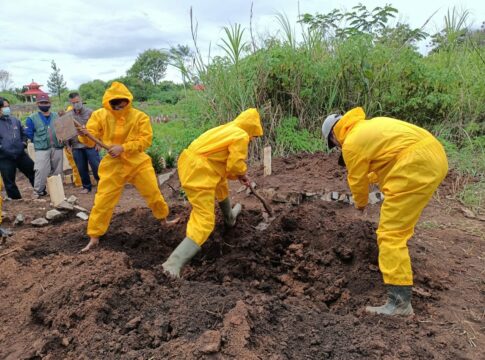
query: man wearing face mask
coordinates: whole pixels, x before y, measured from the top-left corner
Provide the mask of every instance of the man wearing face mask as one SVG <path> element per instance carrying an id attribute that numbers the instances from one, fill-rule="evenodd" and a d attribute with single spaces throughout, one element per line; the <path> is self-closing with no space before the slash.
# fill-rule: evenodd
<path id="1" fill-rule="evenodd" d="M 34 164 L 30 157 L 26 154 L 25 150 L 27 139 L 22 125 L 20 121 L 11 115 L 9 102 L 5 98 L 0 98 L 0 171 L 8 197 L 12 199 L 21 199 L 22 197 L 16 184 L 16 170 L 19 169 L 28 179 L 33 187 L 34 183 Z"/>
<path id="2" fill-rule="evenodd" d="M 77 138 L 70 139 L 67 144 L 73 155 L 75 163 L 79 172 L 82 182 L 83 190 L 80 192 L 86 194 L 92 191 L 92 185 L 90 177 L 88 164 L 90 165 L 95 179 L 99 183 L 98 170 L 100 161 L 99 154 L 95 147 L 89 147 L 83 143 L 79 142 Z M 85 106 L 84 105 L 78 92 L 69 93 L 69 101 L 71 105 L 74 118 L 82 125 L 86 125 L 93 111 Z"/>
<path id="3" fill-rule="evenodd" d="M 50 111 L 51 105 L 49 97 L 46 93 L 37 96 L 36 102 L 39 110 L 28 117 L 26 121 L 26 136 L 33 142 L 35 151 L 35 178 L 34 185 L 35 195 L 38 197 L 47 195 L 46 184 L 48 176 L 62 174 L 63 168 L 63 146 L 57 139 L 54 126 L 54 122 L 57 118 L 59 114 Z"/>
<path id="4" fill-rule="evenodd" d="M 78 130 L 81 135 L 77 138 L 86 145 L 91 147 L 95 144 L 85 136 L 88 133 L 99 139 L 109 147 L 108 154 L 100 161 L 99 174 L 100 179 L 92 210 L 89 218 L 87 231 L 90 241 L 81 251 L 87 251 L 99 244 L 99 238 L 106 233 L 115 207 L 118 202 L 126 183 L 132 183 L 148 204 L 155 218 L 161 220 L 167 217 L 169 209 L 160 191 L 151 159 L 145 152 L 152 142 L 152 130 L 149 118 L 146 114 L 132 107 L 133 96 L 124 84 L 114 81 L 103 96 L 103 108 L 94 111 L 86 126 Z"/>

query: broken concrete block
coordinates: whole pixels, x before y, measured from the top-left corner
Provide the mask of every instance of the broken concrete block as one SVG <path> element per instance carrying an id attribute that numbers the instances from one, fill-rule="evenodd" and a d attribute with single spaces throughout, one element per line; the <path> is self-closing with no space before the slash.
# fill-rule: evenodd
<path id="1" fill-rule="evenodd" d="M 160 186 L 170 179 L 173 174 L 175 173 L 175 169 L 174 169 L 169 172 L 164 174 L 162 174 L 158 176 L 158 180 L 159 186 Z"/>
<path id="2" fill-rule="evenodd" d="M 240 193 L 246 191 L 247 187 L 244 185 L 242 185 L 237 191 L 237 193 Z"/>
<path id="3" fill-rule="evenodd" d="M 76 196 L 72 195 L 67 199 L 67 202 L 74 205 L 78 200 L 78 198 Z"/>
<path id="4" fill-rule="evenodd" d="M 273 188 L 266 188 L 261 190 L 261 195 L 266 198 L 271 198 L 276 194 L 276 190 Z"/>
<path id="5" fill-rule="evenodd" d="M 90 212 L 86 209 L 82 207 L 77 205 L 73 205 L 73 208 L 78 211 L 87 213 Z"/>
<path id="6" fill-rule="evenodd" d="M 89 217 L 86 213 L 82 212 L 78 212 L 76 215 L 76 217 L 77 217 L 85 221 L 86 221 L 90 218 Z"/>
<path id="7" fill-rule="evenodd" d="M 313 192 L 306 192 L 302 194 L 304 199 L 307 200 L 311 200 L 316 199 L 320 194 L 321 196 L 321 194 Z"/>
<path id="8" fill-rule="evenodd" d="M 331 192 L 331 200 L 334 201 L 338 201 L 339 197 L 339 193 L 334 191 L 335 192 Z"/>
<path id="9" fill-rule="evenodd" d="M 45 218 L 48 220 L 54 220 L 59 218 L 62 217 L 62 213 L 59 211 L 55 209 L 54 209 L 47 211 Z"/>
<path id="10" fill-rule="evenodd" d="M 17 214 L 16 218 L 15 219 L 13 224 L 14 226 L 18 226 L 23 224 L 25 220 L 25 218 L 23 214 Z"/>
<path id="11" fill-rule="evenodd" d="M 272 201 L 278 203 L 287 203 L 288 201 L 286 195 L 281 194 L 279 193 L 275 193 L 273 197 L 272 196 Z"/>
<path id="12" fill-rule="evenodd" d="M 44 218 L 40 218 L 33 220 L 31 223 L 31 225 L 38 227 L 42 227 L 47 225 L 50 223 Z"/>
<path id="13" fill-rule="evenodd" d="M 289 202 L 293 205 L 298 205 L 302 202 L 303 198 L 303 195 L 300 193 L 295 192 L 291 192 L 287 194 L 288 203 Z"/>
<path id="14" fill-rule="evenodd" d="M 66 201 L 64 201 L 62 202 L 55 207 L 58 209 L 71 211 L 74 210 L 74 206 Z"/>
<path id="15" fill-rule="evenodd" d="M 329 192 L 325 193 L 321 198 L 321 200 L 327 201 L 328 202 L 332 201 L 331 193 Z"/>
<path id="16" fill-rule="evenodd" d="M 245 193 L 249 196 L 251 194 L 251 190 L 248 186 Z M 257 184 L 255 182 L 251 182 L 251 187 L 252 185 L 253 189 L 256 189 L 257 188 Z"/>
<path id="17" fill-rule="evenodd" d="M 380 192 L 370 192 L 369 195 L 368 200 L 371 205 L 373 205 L 379 203 L 381 201 L 382 197 Z"/>
<path id="18" fill-rule="evenodd" d="M 348 195 L 346 194 L 341 194 L 339 197 L 338 201 L 345 202 L 346 202 Z"/>
<path id="19" fill-rule="evenodd" d="M 269 227 L 269 223 L 263 221 L 259 223 L 255 228 L 255 229 L 259 231 L 263 231 L 267 229 Z"/>
<path id="20" fill-rule="evenodd" d="M 464 216 L 468 218 L 476 218 L 476 214 L 471 210 L 467 208 L 463 207 L 461 209 L 463 213 Z"/>

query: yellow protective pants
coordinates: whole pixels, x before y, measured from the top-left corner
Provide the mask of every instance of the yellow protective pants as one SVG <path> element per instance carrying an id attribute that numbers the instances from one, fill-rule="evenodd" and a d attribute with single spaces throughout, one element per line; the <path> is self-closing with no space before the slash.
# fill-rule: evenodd
<path id="1" fill-rule="evenodd" d="M 219 201 L 226 199 L 229 195 L 229 191 L 227 179 L 219 175 L 214 168 L 206 158 L 195 154 L 186 149 L 181 154 L 178 161 L 178 171 L 180 182 L 191 205 L 192 209 L 189 220 L 187 225 L 186 236 L 191 239 L 200 246 L 206 241 L 212 232 L 215 226 L 215 198 Z"/>
<path id="2" fill-rule="evenodd" d="M 77 187 L 83 186 L 82 185 L 82 183 L 78 169 L 73 158 L 72 152 L 70 152 L 65 149 L 64 148 L 64 152 L 71 168 L 72 168 L 73 180 L 74 185 Z"/>
<path id="3" fill-rule="evenodd" d="M 99 237 L 105 234 L 109 226 L 112 216 L 114 208 L 118 202 L 126 183 L 132 183 L 140 193 L 147 203 L 153 214 L 156 219 L 162 219 L 167 217 L 169 211 L 168 206 L 163 197 L 158 186 L 155 172 L 150 162 L 144 162 L 139 167 L 132 170 L 126 169 L 121 161 L 102 161 L 98 170 L 100 179 L 94 202 L 94 206 L 89 217 L 87 233 L 91 237 Z"/>
<path id="4" fill-rule="evenodd" d="M 396 162 L 384 179 L 381 189 L 385 196 L 381 210 L 379 226 L 377 232 L 377 239 L 379 250 L 379 266 L 385 284 L 394 285 L 413 285 L 413 276 L 407 242 L 413 235 L 415 226 L 423 210 L 430 200 L 434 192 L 447 174 L 448 166 L 446 155 L 441 144 L 435 138 L 428 138 L 410 147 L 399 154 Z"/>

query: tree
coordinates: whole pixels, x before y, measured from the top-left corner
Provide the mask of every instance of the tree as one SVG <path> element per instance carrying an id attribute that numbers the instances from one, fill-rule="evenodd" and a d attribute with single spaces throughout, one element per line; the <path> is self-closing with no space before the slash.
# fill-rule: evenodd
<path id="1" fill-rule="evenodd" d="M 66 83 L 64 80 L 63 76 L 60 72 L 60 70 L 57 66 L 54 60 L 52 60 L 51 65 L 51 67 L 53 71 L 50 75 L 47 84 L 49 91 L 53 94 L 57 94 L 59 98 L 60 101 L 61 98 L 61 94 L 62 92 L 67 90 Z"/>
<path id="2" fill-rule="evenodd" d="M 105 91 L 106 87 L 106 83 L 101 80 L 97 79 L 81 84 L 79 87 L 79 89 L 80 95 L 84 98 L 82 99 L 100 100 L 102 97 Z"/>
<path id="3" fill-rule="evenodd" d="M 156 49 L 149 49 L 138 55 L 137 59 L 130 69 L 127 71 L 127 75 L 144 81 L 147 81 L 156 86 L 164 76 L 165 76 L 169 59 L 169 55 L 164 51 Z"/>
<path id="4" fill-rule="evenodd" d="M 12 82 L 11 76 L 9 72 L 5 70 L 0 70 L 0 91 L 4 91 L 8 89 Z"/>
<path id="5" fill-rule="evenodd" d="M 180 44 L 175 47 L 171 47 L 169 53 L 170 51 L 170 64 L 176 68 L 180 71 L 182 77 L 182 81 L 185 89 L 188 81 L 190 81 L 193 76 L 192 75 L 193 54 L 189 46 L 185 45 L 180 45 Z"/>

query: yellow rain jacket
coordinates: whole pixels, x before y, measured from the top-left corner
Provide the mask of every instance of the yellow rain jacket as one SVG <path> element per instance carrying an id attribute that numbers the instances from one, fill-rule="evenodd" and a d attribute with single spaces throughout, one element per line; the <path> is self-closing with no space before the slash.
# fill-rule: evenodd
<path id="1" fill-rule="evenodd" d="M 215 199 L 221 201 L 227 198 L 229 194 L 227 179 L 235 180 L 240 176 L 246 174 L 247 168 L 246 162 L 249 142 L 252 137 L 258 137 L 263 135 L 260 117 L 256 109 L 251 108 L 243 112 L 233 121 L 221 126 L 211 129 L 192 142 L 190 146 L 181 153 L 178 163 L 179 178 L 182 186 L 192 207 L 190 218 L 187 227 L 187 236 L 200 246 L 207 240 L 215 225 L 215 216 L 214 207 Z"/>
<path id="2" fill-rule="evenodd" d="M 113 210 L 119 199 L 126 183 L 132 183 L 143 197 L 157 219 L 163 219 L 168 215 L 169 209 L 160 191 L 151 159 L 145 152 L 152 142 L 152 130 L 149 118 L 146 114 L 132 107 L 133 96 L 123 84 L 118 82 L 114 82 L 103 96 L 103 108 L 93 112 L 86 126 L 87 130 L 95 137 L 99 139 L 107 145 L 122 145 L 124 150 L 119 157 L 113 158 L 108 154 L 101 160 L 98 172 L 100 179 L 92 210 L 88 222 L 88 235 L 92 237 L 98 237 L 104 234 L 107 230 L 112 216 Z M 118 98 L 128 99 L 129 103 L 123 110 L 117 111 L 112 110 L 109 101 Z M 96 145 L 86 137 L 79 136 L 79 140 L 90 147 Z"/>
<path id="3" fill-rule="evenodd" d="M 377 182 L 385 197 L 382 205 L 377 236 L 379 251 L 379 266 L 386 284 L 399 285 L 413 285 L 413 278 L 407 242 L 414 233 L 414 228 L 422 211 L 445 176 L 448 170 L 447 158 L 442 145 L 426 130 L 406 122 L 386 117 L 378 117 L 365 121 L 365 112 L 359 107 L 349 111 L 338 121 L 333 130 L 336 137 L 342 146 L 342 152 L 348 172 L 348 182 L 357 208 L 364 208 L 368 203 L 369 182 Z"/>

